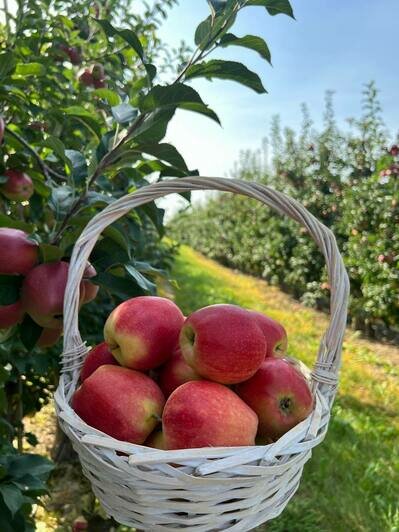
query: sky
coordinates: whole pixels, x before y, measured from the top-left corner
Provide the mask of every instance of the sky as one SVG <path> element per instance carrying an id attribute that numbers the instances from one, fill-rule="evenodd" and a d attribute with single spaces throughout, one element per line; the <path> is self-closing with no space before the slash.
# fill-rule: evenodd
<path id="1" fill-rule="evenodd" d="M 253 34 L 261 36 L 267 41 L 272 54 L 273 68 L 254 52 L 235 47 L 221 50 L 215 57 L 241 61 L 260 75 L 268 94 L 260 95 L 230 81 L 215 80 L 211 82 L 203 80 L 192 83 L 204 99 L 218 114 L 222 122 L 222 128 L 208 119 L 189 112 L 179 111 L 168 132 L 167 140 L 175 144 L 185 157 L 190 168 L 199 168 L 201 175 L 220 176 L 229 175 L 241 150 L 260 147 L 262 138 L 268 133 L 272 116 L 279 113 L 283 125 L 297 128 L 301 121 L 300 104 L 306 102 L 317 127 L 321 121 L 326 90 L 333 90 L 338 123 L 344 127 L 346 118 L 359 115 L 363 84 L 374 79 L 380 91 L 380 97 L 387 126 L 395 133 L 399 128 L 399 73 L 397 59 L 397 43 L 399 12 L 399 0 L 292 0 L 296 21 L 284 15 L 269 16 L 264 8 L 254 7 L 244 9 L 232 31 L 237 35 Z M 206 0 L 180 0 L 161 29 L 161 37 L 168 44 L 176 46 L 182 38 L 192 46 L 195 27 L 210 13 Z"/>
<path id="2" fill-rule="evenodd" d="M 213 57 L 240 61 L 260 75 L 268 94 L 259 95 L 233 82 L 218 80 L 212 82 L 197 80 L 193 84 L 203 98 L 218 114 L 222 122 L 222 127 L 208 119 L 191 112 L 179 111 L 169 127 L 166 140 L 174 144 L 183 155 L 191 169 L 199 169 L 201 175 L 216 176 L 232 175 L 233 166 L 241 150 L 258 148 L 269 129 L 272 116 L 279 114 L 283 125 L 298 128 L 301 121 L 300 103 L 307 102 L 316 126 L 320 125 L 323 112 L 325 92 L 333 89 L 337 121 L 343 128 L 347 117 L 359 116 L 361 109 L 361 94 L 364 83 L 376 80 L 387 126 L 395 134 L 399 128 L 399 77 L 397 47 L 399 0 L 292 0 L 296 21 L 284 15 L 269 16 L 263 7 L 246 8 L 242 11 L 232 31 L 237 35 L 255 34 L 264 37 L 272 53 L 273 68 L 254 52 L 235 47 L 224 49 Z M 182 39 L 192 46 L 195 27 L 210 13 L 206 0 L 180 0 L 179 5 L 175 6 L 160 30 L 160 35 L 165 44 L 176 47 Z M 132 0 L 132 8 L 138 4 Z"/>

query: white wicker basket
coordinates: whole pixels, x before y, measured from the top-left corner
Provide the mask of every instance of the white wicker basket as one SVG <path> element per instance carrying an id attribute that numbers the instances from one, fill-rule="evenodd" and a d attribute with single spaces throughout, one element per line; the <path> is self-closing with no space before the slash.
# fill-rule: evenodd
<path id="1" fill-rule="evenodd" d="M 326 433 L 337 385 L 343 337 L 346 325 L 349 282 L 333 233 L 322 224 L 299 203 L 283 194 L 261 184 L 221 178 L 188 177 L 183 179 L 165 181 L 147 186 L 116 201 L 91 220 L 76 243 L 71 260 L 64 309 L 64 351 L 62 357 L 62 372 L 55 398 L 57 413 L 62 428 L 71 440 L 81 462 L 84 473 L 91 482 L 93 490 L 107 513 L 120 523 L 152 532 L 181 529 L 198 532 L 216 530 L 247 531 L 279 515 L 298 488 L 304 464 L 310 458 L 312 449 L 322 441 Z M 72 396 L 78 384 L 79 371 L 88 349 L 81 338 L 78 327 L 79 285 L 89 256 L 99 236 L 106 227 L 132 209 L 168 194 L 195 190 L 216 190 L 236 193 L 256 199 L 278 212 L 289 216 L 307 229 L 325 257 L 331 289 L 331 322 L 321 341 L 312 375 L 312 383 L 315 399 L 315 407 L 312 414 L 273 444 L 263 446 L 165 451 L 157 450 L 116 440 L 89 426 L 75 414 L 70 405 Z"/>

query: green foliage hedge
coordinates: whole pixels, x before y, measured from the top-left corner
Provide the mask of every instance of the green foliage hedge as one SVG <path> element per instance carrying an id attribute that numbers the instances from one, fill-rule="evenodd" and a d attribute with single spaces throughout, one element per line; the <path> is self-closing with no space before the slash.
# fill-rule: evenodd
<path id="1" fill-rule="evenodd" d="M 339 130 L 335 121 L 331 94 L 327 94 L 323 130 L 319 133 L 315 132 L 307 108 L 303 108 L 303 125 L 298 135 L 287 127 L 282 133 L 278 118 L 274 119 L 271 132 L 272 162 L 268 162 L 266 142 L 262 151 L 243 153 L 233 172 L 234 177 L 268 184 L 298 199 L 316 216 L 334 231 L 344 256 L 351 280 L 350 316 L 354 325 L 373 336 L 399 339 L 399 304 L 398 299 L 399 277 L 399 176 L 398 153 L 396 145 L 387 148 L 387 136 L 381 117 L 375 86 L 371 82 L 364 91 L 363 114 L 360 119 L 351 121 L 351 131 L 343 133 Z M 329 290 L 323 258 L 304 230 L 291 221 L 272 212 L 259 203 L 236 196 L 220 195 L 212 198 L 203 205 L 181 213 L 172 221 L 171 228 L 174 237 L 224 264 L 266 279 L 273 284 L 278 285 L 307 304 L 321 308 L 328 308 Z"/>

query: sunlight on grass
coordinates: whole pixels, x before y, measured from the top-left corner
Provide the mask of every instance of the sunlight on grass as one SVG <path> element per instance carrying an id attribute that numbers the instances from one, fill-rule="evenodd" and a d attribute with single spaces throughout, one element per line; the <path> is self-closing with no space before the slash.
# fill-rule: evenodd
<path id="1" fill-rule="evenodd" d="M 300 489 L 281 517 L 268 524 L 267 531 L 280 532 L 397 532 L 399 528 L 398 488 L 399 484 L 399 349 L 362 339 L 354 331 L 348 330 L 345 341 L 339 392 L 327 438 L 314 452 L 313 459 L 306 465 Z M 231 303 L 265 312 L 285 325 L 289 338 L 289 353 L 310 365 L 315 361 L 319 340 L 328 323 L 328 316 L 304 307 L 276 288 L 268 286 L 265 282 L 227 269 L 204 257 L 186 246 L 182 246 L 173 273 L 178 285 L 175 296 L 176 301 L 186 315 L 203 306 L 216 303 Z"/>

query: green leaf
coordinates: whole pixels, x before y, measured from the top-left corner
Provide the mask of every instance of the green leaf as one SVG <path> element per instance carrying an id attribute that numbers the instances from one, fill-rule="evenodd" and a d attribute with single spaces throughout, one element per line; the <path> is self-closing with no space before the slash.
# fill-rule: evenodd
<path id="1" fill-rule="evenodd" d="M 127 103 L 123 103 L 118 105 L 111 108 L 112 114 L 116 122 L 123 124 L 128 124 L 137 117 L 138 111 L 131 106 L 131 105 Z"/>
<path id="2" fill-rule="evenodd" d="M 108 273 L 99 273 L 96 277 L 96 284 L 100 285 L 121 299 L 125 299 L 129 297 L 134 297 L 139 295 L 143 295 L 143 290 L 139 287 L 137 283 L 128 278 L 115 275 Z"/>
<path id="3" fill-rule="evenodd" d="M 152 112 L 140 126 L 135 131 L 134 138 L 136 142 L 144 143 L 155 142 L 160 142 L 164 137 L 166 133 L 168 125 L 175 113 L 175 108 L 170 108 L 160 109 Z"/>
<path id="4" fill-rule="evenodd" d="M 80 106 L 72 106 L 62 109 L 65 114 L 75 118 L 87 126 L 89 130 L 93 133 L 100 139 L 101 137 L 101 125 L 92 113 L 88 111 L 84 108 Z"/>
<path id="5" fill-rule="evenodd" d="M 40 256 L 40 261 L 45 263 L 58 261 L 62 258 L 63 254 L 63 251 L 58 247 L 57 246 L 45 243 L 41 243 L 39 246 Z"/>
<path id="6" fill-rule="evenodd" d="M 0 53 L 0 80 L 4 78 L 11 72 L 14 70 L 16 62 L 15 55 L 11 52 Z"/>
<path id="7" fill-rule="evenodd" d="M 135 51 L 142 61 L 147 73 L 148 78 L 150 82 L 153 80 L 156 74 L 156 67 L 152 64 L 146 63 L 144 55 L 144 51 L 141 43 L 136 33 L 130 29 L 117 29 L 108 22 L 108 20 L 102 19 L 102 20 L 96 18 L 96 22 L 100 24 L 107 36 L 111 37 L 118 36 L 131 46 L 131 48 Z"/>
<path id="8" fill-rule="evenodd" d="M 216 113 L 209 108 L 203 101 L 199 94 L 191 87 L 182 83 L 178 83 L 168 86 L 164 86 L 158 85 L 154 86 L 142 100 L 140 107 L 143 112 L 148 112 L 161 108 L 180 108 L 193 111 L 208 116 L 220 124 L 220 121 Z"/>
<path id="9" fill-rule="evenodd" d="M 20 326 L 19 325 L 20 337 L 22 342 L 25 348 L 30 352 L 36 344 L 41 334 L 43 329 L 39 325 L 34 322 L 30 316 L 26 314 Z"/>
<path id="10" fill-rule="evenodd" d="M 254 90 L 256 93 L 265 93 L 266 91 L 258 75 L 248 69 L 242 64 L 238 62 L 218 60 L 213 60 L 192 65 L 188 70 L 186 74 L 186 79 L 200 78 L 202 77 L 211 80 L 215 78 L 230 80 L 235 81 Z"/>
<path id="11" fill-rule="evenodd" d="M 80 185 L 84 182 L 88 175 L 88 171 L 87 164 L 85 157 L 79 151 L 73 150 L 65 150 L 65 154 L 69 161 L 72 167 L 72 176 L 76 184 Z"/>
<path id="12" fill-rule="evenodd" d="M 109 89 L 105 88 L 99 88 L 101 89 L 97 89 L 93 90 L 92 95 L 100 98 L 106 100 L 110 106 L 116 106 L 120 104 L 121 100 L 121 99 L 118 93 Z"/>
<path id="13" fill-rule="evenodd" d="M 200 23 L 196 29 L 194 39 L 196 45 L 203 49 L 202 47 L 205 46 L 206 42 L 210 37 L 212 29 L 212 17 L 210 16 L 204 20 Z"/>
<path id="14" fill-rule="evenodd" d="M 22 285 L 23 277 L 16 275 L 0 275 L 0 306 L 10 305 L 18 301 L 20 297 L 20 290 Z"/>
<path id="15" fill-rule="evenodd" d="M 252 35 L 247 35 L 243 37 L 237 37 L 233 34 L 229 33 L 223 36 L 220 41 L 220 44 L 223 48 L 231 45 L 240 46 L 253 50 L 259 53 L 260 56 L 265 59 L 271 64 L 271 56 L 270 51 L 265 41 L 260 37 Z"/>
<path id="16" fill-rule="evenodd" d="M 148 217 L 154 225 L 157 230 L 159 235 L 162 237 L 164 234 L 165 229 L 164 228 L 163 222 L 165 211 L 166 210 L 158 208 L 154 202 L 150 202 L 138 208 L 137 210 L 139 214 Z"/>
<path id="17" fill-rule="evenodd" d="M 139 39 L 136 33 L 129 29 L 125 29 L 119 30 L 112 26 L 107 20 L 103 19 L 94 19 L 103 29 L 106 35 L 110 37 L 118 36 L 122 38 L 126 42 L 130 45 L 140 58 L 144 61 L 144 51 Z"/>
<path id="18" fill-rule="evenodd" d="M 292 7 L 288 0 L 248 0 L 245 6 L 262 6 L 266 8 L 269 14 L 273 16 L 279 14 L 285 14 L 295 19 Z"/>
<path id="19" fill-rule="evenodd" d="M 173 166 L 177 168 L 183 169 L 188 171 L 187 166 L 183 158 L 174 146 L 170 144 L 166 143 L 161 143 L 159 144 L 149 144 L 139 145 L 133 148 L 136 150 L 139 150 L 144 153 L 149 154 L 163 161 L 167 162 Z"/>
<path id="20" fill-rule="evenodd" d="M 43 64 L 35 62 L 31 63 L 21 63 L 17 64 L 15 70 L 15 74 L 19 76 L 42 76 L 47 72 Z"/>
<path id="21" fill-rule="evenodd" d="M 0 493 L 2 497 L 5 504 L 9 510 L 13 518 L 15 514 L 21 507 L 24 502 L 24 497 L 22 493 L 20 488 L 13 483 L 0 483 Z"/>
<path id="22" fill-rule="evenodd" d="M 53 470 L 54 466 L 48 459 L 42 456 L 34 454 L 19 454 L 11 459 L 8 467 L 13 479 L 23 479 L 28 474 L 32 476 L 38 477 L 43 480 L 47 479 L 49 473 Z"/>
<path id="23" fill-rule="evenodd" d="M 65 147 L 62 141 L 57 137 L 50 135 L 41 143 L 41 145 L 50 147 L 55 154 L 56 154 L 59 159 L 65 162 L 69 165 L 69 162 L 65 154 Z"/>
<path id="24" fill-rule="evenodd" d="M 156 294 L 156 285 L 141 274 L 134 266 L 130 265 L 125 265 L 124 267 L 129 276 L 133 278 L 141 289 L 145 292 L 152 294 Z"/>
<path id="25" fill-rule="evenodd" d="M 127 254 L 130 259 L 130 244 L 125 231 L 124 231 L 122 226 L 115 223 L 113 225 L 109 226 L 103 231 L 103 235 L 109 238 L 124 250 Z"/>
<path id="26" fill-rule="evenodd" d="M 33 229 L 32 225 L 22 221 L 13 219 L 9 216 L 5 214 L 1 213 L 0 214 L 0 227 L 8 227 L 13 228 L 20 229 L 29 233 L 30 233 L 34 230 Z"/>
<path id="27" fill-rule="evenodd" d="M 216 14 L 222 11 L 226 8 L 227 3 L 226 0 L 208 0 L 208 3 L 210 6 L 213 14 Z"/>

